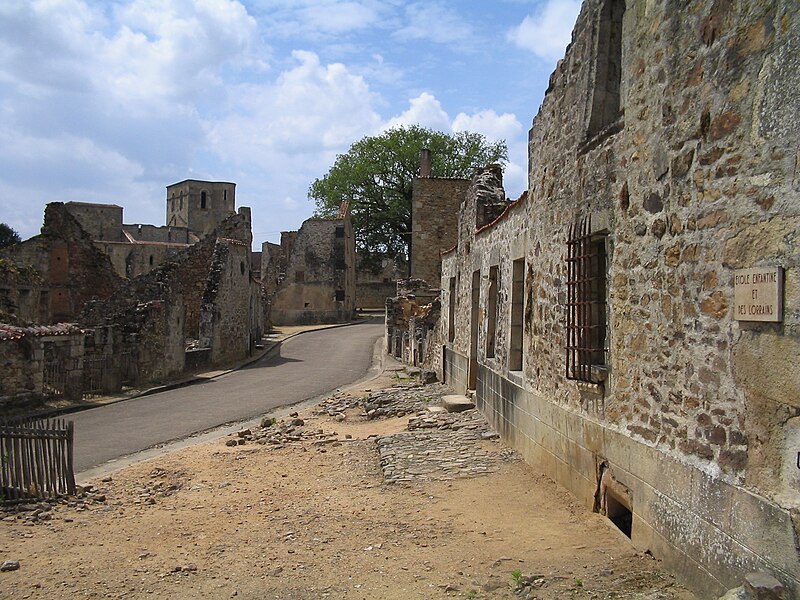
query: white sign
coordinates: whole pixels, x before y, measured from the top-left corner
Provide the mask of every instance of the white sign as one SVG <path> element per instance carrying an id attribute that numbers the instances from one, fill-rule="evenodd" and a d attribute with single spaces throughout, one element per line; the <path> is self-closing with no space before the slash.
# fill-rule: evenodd
<path id="1" fill-rule="evenodd" d="M 778 322 L 783 321 L 783 270 L 780 266 L 769 268 L 756 268 L 736 270 L 734 274 L 734 315 L 736 320 L 747 321 Z"/>

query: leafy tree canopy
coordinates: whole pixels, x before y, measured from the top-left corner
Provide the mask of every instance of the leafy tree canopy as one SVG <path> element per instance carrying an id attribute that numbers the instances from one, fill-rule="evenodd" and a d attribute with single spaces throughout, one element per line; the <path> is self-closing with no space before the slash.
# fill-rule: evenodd
<path id="1" fill-rule="evenodd" d="M 507 147 L 505 141 L 490 143 L 482 134 L 461 132 L 451 135 L 418 126 L 406 126 L 391 129 L 378 136 L 366 137 L 354 143 L 346 154 L 339 155 L 327 175 L 313 182 L 309 190 L 309 198 L 315 200 L 318 216 L 336 216 L 343 201 L 348 202 L 356 238 L 356 246 L 365 266 L 378 266 L 383 257 L 395 258 L 399 255 L 407 255 L 410 244 L 412 183 L 419 172 L 419 154 L 421 149 L 430 149 L 432 156 L 432 174 L 436 177 L 470 178 L 476 169 L 492 163 L 504 163 L 507 159 Z"/>
<path id="2" fill-rule="evenodd" d="M 8 225 L 4 223 L 0 223 L 0 248 L 4 248 L 6 247 L 20 242 L 21 238 L 19 234 L 12 228 Z"/>

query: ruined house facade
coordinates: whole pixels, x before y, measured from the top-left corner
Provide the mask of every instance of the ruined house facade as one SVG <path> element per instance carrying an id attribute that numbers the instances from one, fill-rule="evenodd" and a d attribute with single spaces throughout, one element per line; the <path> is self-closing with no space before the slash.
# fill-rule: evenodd
<path id="1" fill-rule="evenodd" d="M 47 206 L 41 234 L 0 251 L 0 323 L 7 323 L 0 334 L 0 359 L 8 376 L 0 388 L 0 406 L 32 405 L 43 398 L 117 392 L 123 385 L 138 386 L 166 380 L 187 371 L 230 364 L 245 358 L 254 351 L 265 329 L 260 283 L 252 267 L 251 209 L 244 207 L 222 219 L 203 239 L 183 238 L 197 243 L 162 244 L 171 248 L 167 261 L 149 260 L 142 275 L 120 278 L 112 263 L 116 253 L 107 249 L 130 228 L 151 228 L 146 237 L 175 233 L 175 228 L 122 225 L 122 208 L 112 205 L 91 205 L 80 203 L 52 203 Z M 133 250 L 162 247 L 160 241 L 134 244 L 129 241 L 117 243 Z M 77 322 L 81 329 L 62 323 Z"/>
<path id="2" fill-rule="evenodd" d="M 280 245 L 266 243 L 262 245 L 262 284 L 268 304 L 271 322 L 277 325 L 290 325 L 349 322 L 353 317 L 355 309 L 355 265 L 356 261 L 353 229 L 349 216 L 334 219 L 314 218 L 306 220 L 297 232 L 282 232 Z"/>
<path id="3" fill-rule="evenodd" d="M 412 190 L 412 237 L 410 257 L 410 278 L 423 280 L 436 287 L 441 278 L 441 250 L 453 247 L 457 240 L 456 216 L 461 202 L 470 184 L 469 179 L 435 177 L 432 175 L 430 150 L 422 150 L 420 154 L 420 176 L 414 180 Z"/>
<path id="4" fill-rule="evenodd" d="M 166 225 L 160 226 L 145 224 L 124 224 L 123 219 L 123 208 L 117 205 L 76 202 L 68 202 L 64 205 L 94 241 L 96 246 L 108 255 L 116 272 L 122 277 L 133 278 L 146 273 L 174 257 L 177 253 L 210 234 L 225 219 L 235 214 L 235 183 L 194 180 L 185 180 L 167 187 L 166 212 Z"/>
<path id="5" fill-rule="evenodd" d="M 44 325 L 74 320 L 89 300 L 108 298 L 121 282 L 108 257 L 92 243 L 92 239 L 63 203 L 51 203 L 46 206 L 42 233 L 27 240 L 0 250 L 0 315 L 5 314 L 4 320 L 23 325 L 32 323 Z"/>
<path id="6" fill-rule="evenodd" d="M 746 572 L 764 569 L 780 580 L 796 598 L 800 593 L 800 371 L 796 368 L 800 349 L 800 120 L 800 11 L 794 1 L 743 3 L 725 1 L 586 0 L 564 59 L 558 64 L 529 136 L 529 190 L 496 218 L 485 206 L 499 206 L 505 195 L 495 172 L 480 173 L 460 206 L 457 245 L 443 257 L 441 315 L 431 361 L 443 379 L 463 392 L 473 388 L 477 405 L 507 442 L 590 506 L 610 517 L 641 549 L 649 549 L 706 598 L 738 585 Z"/>

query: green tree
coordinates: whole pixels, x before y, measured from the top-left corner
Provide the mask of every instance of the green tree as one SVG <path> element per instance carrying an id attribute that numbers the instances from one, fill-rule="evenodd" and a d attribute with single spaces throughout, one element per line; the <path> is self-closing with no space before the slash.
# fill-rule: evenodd
<path id="1" fill-rule="evenodd" d="M 12 228 L 8 225 L 4 223 L 0 223 L 0 248 L 4 248 L 6 247 L 20 242 L 21 238 L 17 232 Z"/>
<path id="2" fill-rule="evenodd" d="M 334 164 L 326 175 L 311 184 L 308 195 L 316 202 L 318 216 L 335 216 L 342 202 L 348 202 L 356 239 L 356 246 L 365 266 L 377 267 L 383 257 L 395 258 L 399 255 L 407 255 L 410 248 L 412 184 L 419 171 L 419 154 L 421 149 L 430 149 L 432 157 L 432 174 L 437 177 L 470 178 L 475 170 L 491 163 L 504 163 L 508 159 L 506 142 L 489 142 L 483 135 L 469 132 L 460 132 L 450 135 L 419 126 L 395 127 L 378 136 L 366 137 L 354 143 L 346 153 L 338 156 Z"/>

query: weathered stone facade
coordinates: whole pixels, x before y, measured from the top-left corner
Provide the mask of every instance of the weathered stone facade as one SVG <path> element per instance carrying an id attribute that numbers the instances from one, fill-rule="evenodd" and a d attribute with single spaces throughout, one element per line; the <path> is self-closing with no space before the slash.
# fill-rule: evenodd
<path id="1" fill-rule="evenodd" d="M 163 226 L 144 224 L 123 224 L 123 208 L 113 204 L 101 204 L 77 202 L 69 202 L 64 205 L 94 241 L 96 246 L 109 256 L 116 272 L 122 277 L 131 278 L 144 274 L 173 258 L 181 251 L 212 232 L 219 223 L 235 213 L 235 183 L 186 180 L 167 187 L 167 225 Z"/>
<path id="2" fill-rule="evenodd" d="M 445 381 L 463 390 L 474 387 L 478 406 L 507 441 L 591 506 L 613 518 L 638 547 L 649 549 L 709 598 L 739 584 L 747 571 L 767 570 L 800 595 L 800 477 L 796 464 L 800 440 L 800 380 L 796 366 L 800 350 L 800 202 L 800 120 L 800 9 L 790 0 L 757 4 L 716 1 L 587 0 L 582 7 L 567 54 L 552 76 L 549 89 L 530 132 L 529 191 L 490 225 L 481 227 L 481 205 L 503 200 L 503 190 L 474 184 L 460 213 L 458 246 L 443 258 L 439 349 L 432 357 Z M 781 267 L 785 278 L 783 319 L 773 324 L 735 319 L 734 270 L 752 267 Z"/>
<path id="3" fill-rule="evenodd" d="M 166 224 L 170 227 L 185 228 L 199 237 L 210 234 L 221 221 L 235 213 L 235 184 L 228 182 L 213 182 L 190 179 L 167 186 L 167 201 Z"/>
<path id="4" fill-rule="evenodd" d="M 383 309 L 387 299 L 396 295 L 397 282 L 404 277 L 408 270 L 404 260 L 402 264 L 398 260 L 383 259 L 380 269 L 376 271 L 369 267 L 364 267 L 357 254 L 356 259 L 357 266 L 355 274 L 356 294 L 356 308 L 361 309 Z"/>
<path id="5" fill-rule="evenodd" d="M 422 279 L 435 286 L 441 277 L 441 250 L 454 247 L 457 239 L 457 227 L 456 216 L 470 182 L 468 179 L 446 178 L 423 176 L 414 180 L 412 195 L 412 237 L 410 263 L 410 278 Z"/>
<path id="6" fill-rule="evenodd" d="M 305 221 L 297 232 L 282 232 L 280 250 L 271 244 L 262 246 L 262 280 L 270 305 L 270 316 L 274 324 L 285 325 L 346 322 L 352 319 L 355 311 L 355 245 L 351 221 L 349 217 L 334 219 L 311 218 Z"/>
<path id="7" fill-rule="evenodd" d="M 62 203 L 47 204 L 41 234 L 12 246 L 0 250 L 0 259 L 4 261 L 0 271 L 0 297 L 5 298 L 6 312 L 14 315 L 22 324 L 29 323 L 48 324 L 75 320 L 85 304 L 91 300 L 107 298 L 121 283 L 120 278 L 115 274 L 108 257 L 95 247 L 90 237 Z"/>
<path id="8" fill-rule="evenodd" d="M 250 270 L 250 246 L 252 239 L 249 209 L 241 208 L 239 213 L 223 221 L 213 233 L 177 255 L 174 259 L 146 274 L 129 281 L 107 301 L 94 303 L 82 313 L 80 324 L 85 327 L 113 327 L 121 333 L 115 338 L 120 345 L 114 352 L 127 352 L 133 356 L 137 367 L 137 383 L 165 380 L 184 371 L 186 364 L 185 349 L 187 340 L 194 340 L 192 348 L 201 350 L 204 358 L 193 357 L 189 364 L 196 367 L 222 364 L 247 357 L 263 333 L 262 311 L 260 305 L 260 292 Z"/>
<path id="9" fill-rule="evenodd" d="M 0 380 L 0 415 L 17 408 L 34 406 L 47 396 L 55 396 L 79 400 L 83 391 L 83 372 L 84 334 L 77 326 L 66 324 L 31 327 L 19 327 L 0 323 L 0 366 L 2 373 Z"/>

